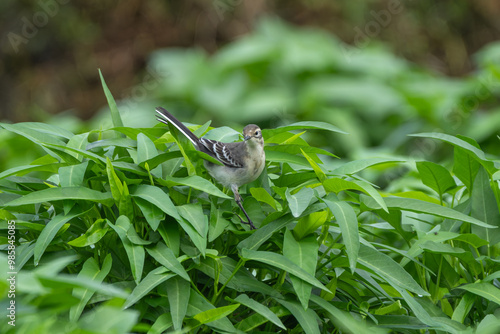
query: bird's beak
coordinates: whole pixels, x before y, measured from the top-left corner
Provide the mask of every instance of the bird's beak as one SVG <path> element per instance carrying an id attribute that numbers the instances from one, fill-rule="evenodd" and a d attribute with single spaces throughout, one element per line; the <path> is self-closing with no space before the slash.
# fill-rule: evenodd
<path id="1" fill-rule="evenodd" d="M 244 137 L 244 141 L 246 141 L 252 138 L 252 136 L 247 135 L 245 136 Z"/>

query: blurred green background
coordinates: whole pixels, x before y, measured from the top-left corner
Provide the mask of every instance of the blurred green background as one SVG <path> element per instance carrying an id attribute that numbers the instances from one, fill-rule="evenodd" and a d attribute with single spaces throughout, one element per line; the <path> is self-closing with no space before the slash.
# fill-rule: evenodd
<path id="1" fill-rule="evenodd" d="M 332 123 L 350 134 L 346 136 L 320 133 L 308 138 L 312 145 L 323 147 L 347 159 L 386 155 L 426 155 L 429 160 L 443 160 L 439 147 L 427 148 L 427 143 L 406 137 L 409 133 L 434 131 L 474 137 L 488 153 L 499 154 L 497 134 L 500 123 L 500 43 L 500 4 L 497 0 L 467 1 L 331 1 L 309 0 L 281 1 L 203 0 L 181 1 L 123 1 L 5 0 L 0 4 L 2 36 L 2 61 L 0 65 L 0 118 L 9 122 L 40 121 L 61 125 L 74 132 L 110 127 L 109 114 L 98 76 L 99 67 L 118 103 L 126 126 L 149 127 L 155 124 L 154 107 L 161 104 L 184 121 L 201 124 L 212 118 L 212 126 L 226 125 L 237 128 L 250 122 L 269 128 L 299 120 L 318 120 Z M 0 134 L 2 168 L 18 165 L 21 158 L 31 162 L 30 152 L 36 157 L 36 148 L 22 147 L 27 153 L 24 158 L 15 153 L 24 143 L 18 138 L 9 146 L 12 134 Z"/>

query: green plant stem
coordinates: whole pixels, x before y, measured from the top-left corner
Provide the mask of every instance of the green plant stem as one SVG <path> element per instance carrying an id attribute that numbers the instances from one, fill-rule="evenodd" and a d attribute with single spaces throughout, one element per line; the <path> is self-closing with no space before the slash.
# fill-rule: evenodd
<path id="1" fill-rule="evenodd" d="M 439 286 L 441 277 L 442 265 L 443 260 L 443 256 L 441 256 L 438 270 L 436 283 L 435 286 L 433 297 L 433 302 L 435 305 L 438 299 L 439 290 Z"/>
<path id="2" fill-rule="evenodd" d="M 274 286 L 276 290 L 279 290 L 280 288 L 283 284 L 286 277 L 286 271 L 282 270 L 284 271 L 281 271 L 278 277 L 275 285 Z"/>
<path id="3" fill-rule="evenodd" d="M 187 201 L 186 199 L 186 204 L 189 204 L 190 203 L 190 199 L 192 191 L 192 188 L 190 187 L 188 192 Z"/>
<path id="4" fill-rule="evenodd" d="M 426 283 L 425 272 L 420 266 L 416 265 L 415 266 L 415 270 L 417 271 L 418 275 L 422 288 L 426 291 L 428 291 L 428 288 Z M 425 257 L 422 261 L 423 265 L 425 265 Z"/>
<path id="5" fill-rule="evenodd" d="M 214 284 L 214 292 L 212 300 L 212 303 L 215 303 L 216 300 L 219 295 L 218 288 L 220 277 L 220 261 L 219 263 L 218 259 L 214 259 L 215 265 L 214 269 L 215 273 Z"/>
<path id="6" fill-rule="evenodd" d="M 245 263 L 246 261 L 240 258 L 235 268 L 228 279 L 216 294 L 214 294 L 214 297 L 213 299 L 215 302 L 220 295 L 227 285 L 238 271 Z"/>

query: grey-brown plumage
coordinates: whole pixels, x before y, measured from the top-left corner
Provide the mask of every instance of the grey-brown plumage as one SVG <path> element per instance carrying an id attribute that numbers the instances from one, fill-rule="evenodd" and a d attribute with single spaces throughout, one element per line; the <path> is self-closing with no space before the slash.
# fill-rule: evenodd
<path id="1" fill-rule="evenodd" d="M 241 222 L 250 225 L 251 229 L 256 229 L 241 203 L 241 197 L 237 189 L 242 185 L 253 181 L 259 177 L 265 166 L 264 142 L 261 130 L 256 124 L 248 124 L 243 130 L 244 142 L 225 143 L 204 138 L 199 138 L 191 132 L 188 128 L 162 107 L 156 107 L 157 120 L 165 124 L 169 123 L 173 125 L 192 142 L 195 148 L 211 156 L 221 162 L 224 165 L 219 165 L 208 161 L 204 161 L 204 165 L 212 177 L 226 187 L 230 187 L 234 194 L 235 200 L 247 218 L 248 222 L 243 221 L 239 215 Z"/>

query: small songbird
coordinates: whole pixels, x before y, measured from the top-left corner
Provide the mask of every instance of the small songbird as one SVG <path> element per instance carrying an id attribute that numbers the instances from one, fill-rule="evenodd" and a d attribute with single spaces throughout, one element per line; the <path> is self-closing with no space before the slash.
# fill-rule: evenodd
<path id="1" fill-rule="evenodd" d="M 156 107 L 157 120 L 166 124 L 170 123 L 174 126 L 186 137 L 192 142 L 196 149 L 209 155 L 221 162 L 222 166 L 205 160 L 204 164 L 210 175 L 225 187 L 231 188 L 236 202 L 245 215 L 248 221 L 246 223 L 238 214 L 238 217 L 242 223 L 250 225 L 251 230 L 256 228 L 243 207 L 241 203 L 242 199 L 238 191 L 240 186 L 251 182 L 257 179 L 262 172 L 265 166 L 265 161 L 264 142 L 261 129 L 256 124 L 248 124 L 243 130 L 244 141 L 240 142 L 225 143 L 204 138 L 199 138 L 191 132 L 188 128 L 162 107 Z"/>

